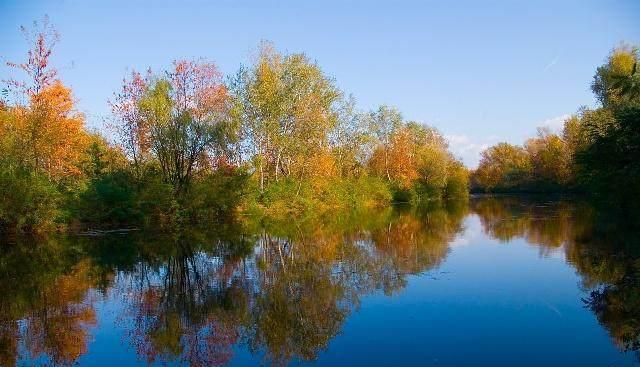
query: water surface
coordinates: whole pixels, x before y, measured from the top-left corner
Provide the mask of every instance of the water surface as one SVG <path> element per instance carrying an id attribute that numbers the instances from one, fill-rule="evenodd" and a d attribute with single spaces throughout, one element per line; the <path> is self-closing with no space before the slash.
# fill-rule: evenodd
<path id="1" fill-rule="evenodd" d="M 637 234 L 626 231 L 586 204 L 572 200 L 505 197 L 472 198 L 469 203 L 438 205 L 421 209 L 391 208 L 280 222 L 254 218 L 171 234 L 137 233 L 99 237 L 72 236 L 17 240 L 0 254 L 0 366 L 67 365 L 94 366 L 147 366 L 358 365 L 381 366 L 410 365 L 457 366 L 463 365 L 520 366 L 561 365 L 600 366 L 639 366 L 640 332 L 640 245 Z"/>

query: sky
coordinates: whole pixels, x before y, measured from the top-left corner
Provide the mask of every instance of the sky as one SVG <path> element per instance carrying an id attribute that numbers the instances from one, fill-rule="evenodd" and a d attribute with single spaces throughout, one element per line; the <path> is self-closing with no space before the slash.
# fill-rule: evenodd
<path id="1" fill-rule="evenodd" d="M 54 52 L 53 61 L 64 83 L 73 88 L 79 110 L 85 113 L 90 127 L 102 131 L 109 116 L 108 102 L 130 70 L 165 69 L 175 58 L 204 59 L 215 62 L 224 74 L 234 74 L 241 64 L 249 64 L 261 40 L 270 40 L 282 52 L 303 52 L 318 63 L 345 93 L 355 95 L 359 109 L 368 110 L 383 104 L 397 107 L 405 118 L 435 126 L 448 138 L 452 152 L 471 167 L 477 166 L 480 150 L 501 141 L 520 144 L 541 126 L 559 129 L 563 120 L 582 106 L 595 106 L 596 102 L 589 88 L 595 69 L 602 64 L 611 49 L 622 42 L 640 44 L 640 1 L 635 0 L 441 1 L 161 1 L 80 1 L 62 0 L 40 1 L 0 0 L 0 81 L 16 73 L 5 65 L 7 61 L 19 61 L 25 58 L 27 46 L 18 28 L 48 16 L 62 37 Z"/>

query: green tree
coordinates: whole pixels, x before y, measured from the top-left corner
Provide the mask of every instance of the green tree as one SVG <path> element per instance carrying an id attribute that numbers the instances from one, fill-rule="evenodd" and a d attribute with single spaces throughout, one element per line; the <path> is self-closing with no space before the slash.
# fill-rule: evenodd
<path id="1" fill-rule="evenodd" d="M 614 108 L 623 105 L 636 104 L 640 103 L 640 67 L 638 66 L 639 56 L 639 50 L 636 46 L 623 45 L 614 49 L 610 54 L 606 63 L 598 68 L 592 84 L 592 90 L 604 108 Z"/>

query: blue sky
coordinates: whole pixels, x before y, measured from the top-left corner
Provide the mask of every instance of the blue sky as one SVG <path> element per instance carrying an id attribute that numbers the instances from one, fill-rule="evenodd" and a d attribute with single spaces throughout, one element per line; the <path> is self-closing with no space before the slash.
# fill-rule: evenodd
<path id="1" fill-rule="evenodd" d="M 247 64 L 261 39 L 271 40 L 281 51 L 305 53 L 317 61 L 345 92 L 354 94 L 361 109 L 370 109 L 384 103 L 398 107 L 405 117 L 435 126 L 449 138 L 452 150 L 469 165 L 476 165 L 479 150 L 498 141 L 520 143 L 540 125 L 559 126 L 563 118 L 583 105 L 591 106 L 595 103 L 589 88 L 595 68 L 602 63 L 610 49 L 621 42 L 640 43 L 640 1 L 631 0 L 503 1 L 302 1 L 298 2 L 254 1 L 74 1 L 22 1 L 0 0 L 0 79 L 6 79 L 10 70 L 3 64 L 24 58 L 26 47 L 18 28 L 48 15 L 61 34 L 61 41 L 56 49 L 54 59 L 64 82 L 73 88 L 81 111 L 86 113 L 91 127 L 101 128 L 109 113 L 107 102 L 129 69 L 164 68 L 175 58 L 205 58 L 216 62 L 223 73 L 232 74 L 242 63 Z"/>

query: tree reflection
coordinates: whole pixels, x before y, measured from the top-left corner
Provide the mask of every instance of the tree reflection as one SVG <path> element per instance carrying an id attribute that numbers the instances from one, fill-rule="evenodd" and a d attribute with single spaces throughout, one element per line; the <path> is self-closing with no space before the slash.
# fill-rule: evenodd
<path id="1" fill-rule="evenodd" d="M 94 301 L 101 294 L 113 295 L 121 300 L 124 310 L 118 319 L 128 341 L 146 363 L 182 363 L 195 366 L 223 365 L 232 359 L 233 345 L 243 343 L 271 364 L 285 364 L 294 359 L 313 361 L 338 332 L 363 295 L 379 290 L 389 295 L 405 286 L 407 275 L 423 272 L 439 265 L 448 252 L 448 243 L 462 227 L 463 211 L 438 207 L 414 211 L 381 210 L 374 212 L 352 213 L 287 222 L 257 221 L 216 227 L 215 231 L 185 230 L 173 235 L 134 234 L 128 237 L 35 239 L 12 245 L 0 258 L 0 364 L 8 367 L 20 363 L 73 365 L 87 352 L 91 329 L 96 323 Z"/>
<path id="2" fill-rule="evenodd" d="M 89 330 L 96 324 L 96 318 L 91 291 L 93 284 L 90 260 L 74 260 L 67 243 L 48 239 L 19 239 L 17 244 L 12 245 L 2 255 L 0 261 L 0 344 L 0 366 L 15 366 L 19 360 L 38 360 L 45 358 L 42 364 L 69 365 L 76 363 L 79 357 L 86 352 L 90 336 Z"/>
<path id="3" fill-rule="evenodd" d="M 405 287 L 405 274 L 416 274 L 438 266 L 446 256 L 449 250 L 449 244 L 462 229 L 462 220 L 466 212 L 455 207 L 447 207 L 436 206 L 436 207 L 398 212 L 395 217 L 388 221 L 388 225 L 373 230 L 371 236 L 374 245 L 379 254 L 379 268 L 374 270 L 373 274 L 380 274 L 383 288 L 386 294 L 390 294 L 394 291 Z"/>
<path id="4" fill-rule="evenodd" d="M 170 238 L 165 237 L 150 241 L 154 245 L 142 245 L 146 252 L 139 262 L 118 277 L 115 287 L 127 306 L 120 323 L 129 330 L 128 338 L 139 354 L 147 363 L 177 361 L 195 366 L 222 365 L 231 359 L 234 344 L 245 343 L 253 353 L 263 355 L 266 363 L 283 365 L 294 359 L 312 362 L 338 333 L 347 317 L 359 304 L 361 296 L 380 289 L 388 294 L 405 286 L 407 275 L 423 272 L 439 265 L 448 252 L 448 243 L 462 228 L 464 209 L 436 207 L 409 212 L 390 210 L 362 213 L 347 213 L 330 217 L 309 218 L 292 222 L 253 221 L 222 233 L 183 232 Z"/>
<path id="5" fill-rule="evenodd" d="M 542 254 L 546 254 L 551 250 L 561 248 L 564 252 L 567 260 L 577 271 L 581 278 L 583 287 L 589 291 L 589 296 L 584 299 L 585 305 L 597 316 L 598 320 L 608 331 L 615 344 L 623 351 L 640 350 L 640 257 L 640 240 L 637 229 L 629 225 L 629 221 L 624 218 L 617 217 L 605 208 L 595 209 L 584 203 L 564 201 L 544 202 L 531 197 L 527 200 L 515 197 L 488 197 L 471 201 L 471 208 L 480 218 L 484 232 L 502 241 L 506 241 L 516 237 L 524 237 L 530 243 L 540 246 Z"/>
<path id="6" fill-rule="evenodd" d="M 560 199 L 546 200 L 542 198 L 530 197 L 506 196 L 502 197 L 488 197 L 471 201 L 471 208 L 480 218 L 485 233 L 503 242 L 507 242 L 522 236 L 529 243 L 539 245 L 542 253 L 546 255 L 550 251 L 560 247 L 573 235 L 575 223 L 574 212 L 589 209 L 585 204 Z"/>
<path id="7" fill-rule="evenodd" d="M 247 301 L 246 290 L 241 277 L 234 277 L 234 271 L 242 271 L 241 259 L 229 252 L 224 256 L 208 256 L 205 250 L 210 250 L 212 244 L 204 245 L 197 233 L 186 232 L 169 238 L 159 238 L 153 241 L 154 249 L 147 248 L 145 258 L 154 260 L 140 262 L 133 271 L 123 275 L 116 285 L 119 293 L 125 295 L 126 313 L 121 319 L 122 325 L 127 329 L 129 338 L 138 353 L 148 363 L 178 361 L 194 366 L 224 365 L 232 356 L 232 347 L 239 339 L 239 328 L 247 317 Z M 236 248 L 243 249 L 242 240 Z"/>
<path id="8" fill-rule="evenodd" d="M 583 284 L 591 289 L 589 296 L 583 301 L 595 313 L 600 323 L 606 328 L 617 345 L 624 351 L 633 350 L 640 350 L 640 285 L 640 239 L 637 234 L 637 230 L 619 225 L 625 221 L 617 221 L 618 225 L 610 226 L 611 218 L 598 216 L 593 226 L 584 227 L 567 249 L 567 256 L 582 277 Z"/>

